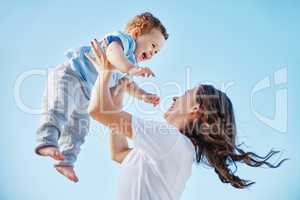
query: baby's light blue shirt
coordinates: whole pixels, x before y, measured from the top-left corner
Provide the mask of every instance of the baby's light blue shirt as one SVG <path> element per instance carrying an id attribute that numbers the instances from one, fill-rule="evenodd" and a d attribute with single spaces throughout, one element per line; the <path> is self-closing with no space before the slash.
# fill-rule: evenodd
<path id="1" fill-rule="evenodd" d="M 84 54 L 92 52 L 92 46 L 84 46 L 74 49 L 70 49 L 66 52 L 66 56 L 70 64 L 72 69 L 79 77 L 85 84 L 86 93 L 90 94 L 91 91 L 96 80 L 98 75 L 97 71 L 95 67 L 88 59 Z M 106 49 L 103 41 L 105 38 L 109 45 L 111 42 L 116 41 L 120 42 L 123 48 L 125 56 L 136 66 L 137 62 L 134 53 L 136 46 L 135 40 L 129 35 L 121 31 L 117 31 L 106 35 L 100 43 L 101 48 L 105 53 Z M 126 76 L 130 79 L 133 78 L 124 73 L 118 71 L 114 71 L 112 75 L 111 79 L 109 83 L 109 87 L 113 87 L 113 86 L 117 85 L 120 79 Z"/>

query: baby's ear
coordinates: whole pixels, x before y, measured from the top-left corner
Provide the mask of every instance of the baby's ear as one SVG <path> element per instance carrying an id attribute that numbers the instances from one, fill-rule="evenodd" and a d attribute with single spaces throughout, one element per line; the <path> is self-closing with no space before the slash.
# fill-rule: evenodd
<path id="1" fill-rule="evenodd" d="M 131 34 L 135 39 L 139 37 L 142 33 L 141 29 L 138 27 L 135 28 L 131 30 Z"/>

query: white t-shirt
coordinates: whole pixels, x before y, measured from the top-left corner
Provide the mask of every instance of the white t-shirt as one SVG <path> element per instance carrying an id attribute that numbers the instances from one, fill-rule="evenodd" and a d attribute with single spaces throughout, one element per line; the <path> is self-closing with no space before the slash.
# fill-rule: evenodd
<path id="1" fill-rule="evenodd" d="M 191 174 L 192 166 L 195 154 L 194 146 L 188 138 L 180 133 L 175 127 L 165 122 L 160 122 L 149 120 L 145 120 L 136 117 L 132 117 L 132 128 L 133 134 L 132 138 L 134 146 L 133 150 L 128 154 L 122 163 L 117 196 L 119 200 L 179 200 L 184 189 L 185 185 Z"/>

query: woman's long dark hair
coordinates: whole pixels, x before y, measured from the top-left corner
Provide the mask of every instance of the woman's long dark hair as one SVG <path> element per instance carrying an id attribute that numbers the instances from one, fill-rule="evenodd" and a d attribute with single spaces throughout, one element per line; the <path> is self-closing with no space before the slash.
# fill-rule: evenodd
<path id="1" fill-rule="evenodd" d="M 244 188 L 253 184 L 254 182 L 242 179 L 235 174 L 237 168 L 236 163 L 240 162 L 252 167 L 259 167 L 264 165 L 271 168 L 278 168 L 286 159 L 282 160 L 276 165 L 272 164 L 268 161 L 272 156 L 280 152 L 271 150 L 266 156 L 260 156 L 252 152 L 246 152 L 240 148 L 240 145 L 236 145 L 236 127 L 233 106 L 226 94 L 216 89 L 210 85 L 200 85 L 197 92 L 197 103 L 199 103 L 201 110 L 198 119 L 194 121 L 183 131 L 186 136 L 189 137 L 195 146 L 196 156 L 196 163 L 204 162 L 213 168 L 223 183 L 229 183 L 236 188 Z M 235 170 L 231 169 L 234 165 Z"/>

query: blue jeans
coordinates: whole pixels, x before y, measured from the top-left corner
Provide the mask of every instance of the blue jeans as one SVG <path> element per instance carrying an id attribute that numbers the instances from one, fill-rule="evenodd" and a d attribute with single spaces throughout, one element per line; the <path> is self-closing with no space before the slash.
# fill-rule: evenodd
<path id="1" fill-rule="evenodd" d="M 90 119 L 87 110 L 89 102 L 89 94 L 86 92 L 84 83 L 79 78 L 71 68 L 69 64 L 65 63 L 56 67 L 53 72 L 49 73 L 46 87 L 43 98 L 42 105 L 43 110 L 39 126 L 37 132 L 37 146 L 35 150 L 37 154 L 40 148 L 47 147 L 57 147 L 61 151 L 65 158 L 65 160 L 57 162 L 57 165 L 62 165 L 73 166 L 80 151 L 80 146 L 84 143 L 85 137 L 89 130 Z"/>

